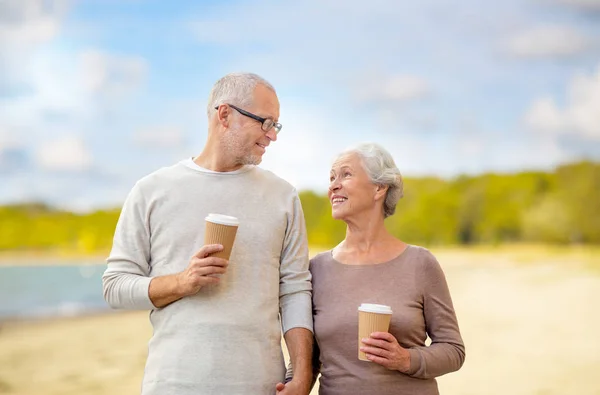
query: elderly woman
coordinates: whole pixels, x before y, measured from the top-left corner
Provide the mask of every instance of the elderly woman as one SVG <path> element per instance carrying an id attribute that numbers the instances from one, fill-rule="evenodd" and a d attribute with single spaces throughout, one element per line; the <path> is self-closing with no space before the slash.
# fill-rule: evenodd
<path id="1" fill-rule="evenodd" d="M 435 377 L 460 369 L 465 358 L 465 350 L 444 273 L 436 259 L 427 249 L 405 243 L 389 233 L 384 225 L 384 219 L 394 214 L 396 205 L 403 194 L 403 181 L 391 155 L 379 145 L 366 143 L 344 152 L 335 160 L 330 173 L 329 199 L 332 206 L 332 216 L 347 223 L 346 238 L 332 250 L 321 253 L 311 260 L 310 268 L 313 278 L 313 303 L 316 368 L 321 373 L 319 395 L 379 394 L 415 394 L 424 395 L 439 394 Z M 361 351 L 365 352 L 369 361 L 362 361 L 357 358 L 358 308 L 363 303 L 381 304 L 391 306 L 393 313 L 388 333 L 376 332 L 363 339 Z M 427 334 L 431 339 L 431 345 L 426 345 Z"/>

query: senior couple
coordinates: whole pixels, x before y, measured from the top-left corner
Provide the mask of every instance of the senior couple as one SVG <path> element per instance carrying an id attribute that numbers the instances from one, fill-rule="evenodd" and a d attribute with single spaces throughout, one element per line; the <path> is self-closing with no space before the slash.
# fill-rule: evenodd
<path id="1" fill-rule="evenodd" d="M 460 369 L 466 355 L 444 273 L 434 256 L 425 248 L 407 244 L 387 232 L 383 220 L 392 215 L 403 192 L 403 180 L 390 154 L 379 145 L 366 143 L 340 153 L 331 165 L 328 194 L 333 218 L 347 223 L 346 237 L 334 248 L 309 259 L 304 217 L 297 191 L 287 182 L 258 166 L 268 146 L 277 141 L 280 129 L 278 98 L 272 84 L 252 73 L 228 74 L 216 82 L 208 98 L 208 137 L 200 155 L 159 170 L 139 180 L 126 199 L 115 232 L 113 246 L 103 278 L 104 297 L 113 308 L 149 310 L 153 333 L 148 345 L 148 354 L 141 391 L 142 395 L 243 394 L 308 394 L 320 372 L 319 393 L 323 395 L 344 394 L 439 394 L 435 377 Z M 357 359 L 357 308 L 362 302 L 390 305 L 393 311 L 389 333 L 376 332 L 361 341 L 369 362 Z M 211 255 L 224 248 L 220 245 L 204 245 L 204 218 L 210 213 L 233 215 L 241 221 L 229 261 Z M 282 332 L 291 358 L 287 376 L 281 346 Z"/>

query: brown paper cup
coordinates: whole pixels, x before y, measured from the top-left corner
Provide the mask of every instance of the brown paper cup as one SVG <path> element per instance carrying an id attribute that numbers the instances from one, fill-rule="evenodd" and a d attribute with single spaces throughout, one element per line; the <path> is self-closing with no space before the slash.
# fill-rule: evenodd
<path id="1" fill-rule="evenodd" d="M 224 247 L 223 251 L 211 255 L 229 260 L 235 239 L 239 223 L 237 218 L 218 214 L 210 214 L 206 217 L 205 234 L 204 244 L 220 244 Z"/>
<path id="2" fill-rule="evenodd" d="M 358 359 L 364 361 L 369 361 L 366 356 L 366 354 L 360 351 L 360 347 L 364 346 L 361 339 L 369 337 L 372 332 L 388 332 L 392 315 L 392 311 L 389 306 L 363 303 L 358 310 Z"/>

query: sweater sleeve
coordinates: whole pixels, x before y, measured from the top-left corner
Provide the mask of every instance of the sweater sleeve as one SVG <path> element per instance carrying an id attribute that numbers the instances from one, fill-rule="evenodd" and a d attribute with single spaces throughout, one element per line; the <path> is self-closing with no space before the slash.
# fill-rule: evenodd
<path id="1" fill-rule="evenodd" d="M 437 377 L 458 370 L 465 361 L 465 349 L 445 276 L 437 260 L 429 252 L 423 263 L 422 272 L 417 275 L 417 279 L 423 286 L 423 305 L 426 328 L 428 334 L 432 341 L 430 346 L 414 347 L 409 349 L 411 360 L 411 365 L 408 374 L 413 377 L 425 379 Z"/>
<path id="2" fill-rule="evenodd" d="M 290 329 L 297 327 L 305 328 L 313 331 L 312 308 L 312 294 L 311 275 L 309 269 L 308 247 L 305 223 L 300 200 L 295 191 L 289 214 L 285 237 L 283 242 L 280 266 L 280 309 L 283 334 Z"/>
<path id="3" fill-rule="evenodd" d="M 107 268 L 103 276 L 103 295 L 108 304 L 113 308 L 124 309 L 146 310 L 154 308 L 148 293 L 150 282 L 150 231 L 147 213 L 147 207 L 139 183 L 133 188 L 125 202 L 116 227 L 111 253 L 107 259 Z"/>

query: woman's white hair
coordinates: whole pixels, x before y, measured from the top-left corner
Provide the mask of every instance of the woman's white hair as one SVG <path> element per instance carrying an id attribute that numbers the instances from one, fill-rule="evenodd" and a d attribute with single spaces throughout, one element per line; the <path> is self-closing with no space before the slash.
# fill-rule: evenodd
<path id="1" fill-rule="evenodd" d="M 260 84 L 275 92 L 274 88 L 268 81 L 256 74 L 250 73 L 230 73 L 219 79 L 214 85 L 209 95 L 207 110 L 208 117 L 216 110 L 214 109 L 222 104 L 231 104 L 242 107 L 252 104 L 254 97 L 254 91 L 257 85 Z"/>
<path id="2" fill-rule="evenodd" d="M 384 219 L 394 214 L 398 202 L 403 196 L 403 178 L 390 153 L 381 146 L 375 143 L 367 143 L 362 143 L 347 149 L 337 156 L 336 161 L 343 157 L 350 155 L 355 154 L 359 157 L 368 176 L 372 183 L 388 187 L 383 207 L 384 215 Z"/>

